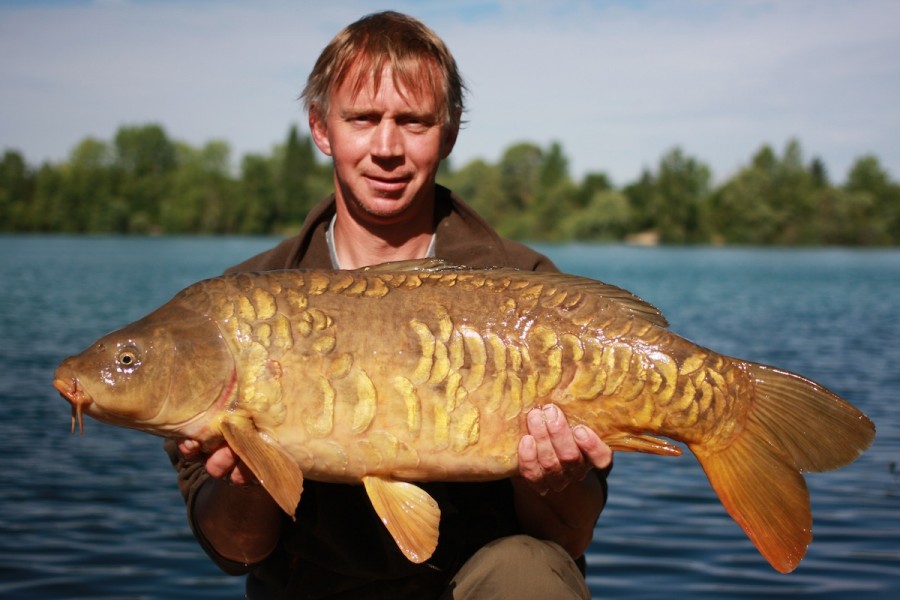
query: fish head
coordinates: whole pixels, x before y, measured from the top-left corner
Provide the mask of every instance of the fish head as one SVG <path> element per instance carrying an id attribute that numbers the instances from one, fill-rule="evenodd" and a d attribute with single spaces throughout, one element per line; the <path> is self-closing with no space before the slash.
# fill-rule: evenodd
<path id="1" fill-rule="evenodd" d="M 72 406 L 72 427 L 79 426 L 83 432 L 83 413 L 110 424 L 138 429 L 165 436 L 176 434 L 200 439 L 213 408 L 224 405 L 235 385 L 235 360 L 215 321 L 207 315 L 172 301 L 142 319 L 104 336 L 79 354 L 66 358 L 55 371 L 54 386 Z"/>

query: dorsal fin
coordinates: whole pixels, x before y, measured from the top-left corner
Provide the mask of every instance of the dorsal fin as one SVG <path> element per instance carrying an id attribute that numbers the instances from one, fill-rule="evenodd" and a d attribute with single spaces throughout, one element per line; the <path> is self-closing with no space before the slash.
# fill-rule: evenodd
<path id="1" fill-rule="evenodd" d="M 629 291 L 615 285 L 582 276 L 560 273 L 544 273 L 516 271 L 517 274 L 527 273 L 535 279 L 545 284 L 584 292 L 599 301 L 605 300 L 610 302 L 614 308 L 622 311 L 627 315 L 646 320 L 659 327 L 668 327 L 668 321 L 658 308 Z"/>
<path id="2" fill-rule="evenodd" d="M 559 288 L 567 288 L 584 292 L 600 301 L 605 300 L 611 303 L 613 309 L 622 311 L 627 315 L 646 320 L 659 327 L 668 327 L 668 323 L 658 308 L 623 288 L 585 277 L 557 272 L 537 272 L 505 267 L 473 268 L 454 264 L 438 258 L 426 258 L 391 262 L 360 268 L 359 272 L 383 273 L 418 272 L 422 273 L 481 272 L 492 277 L 508 277 L 516 279 L 532 281 L 536 284 L 541 283 Z"/>
<path id="3" fill-rule="evenodd" d="M 381 273 L 414 272 L 428 272 L 437 273 L 449 271 L 457 271 L 470 269 L 467 267 L 456 265 L 439 258 L 426 258 L 422 259 L 413 259 L 389 262 L 363 267 L 357 270 L 362 272 Z"/>

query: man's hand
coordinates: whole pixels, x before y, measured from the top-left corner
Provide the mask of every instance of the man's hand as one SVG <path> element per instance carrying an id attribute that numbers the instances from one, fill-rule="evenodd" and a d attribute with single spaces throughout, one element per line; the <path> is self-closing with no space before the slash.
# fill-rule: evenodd
<path id="1" fill-rule="evenodd" d="M 203 453 L 199 442 L 189 439 L 179 441 L 178 449 L 187 461 L 204 461 L 206 470 L 211 477 L 239 486 L 256 485 L 259 481 L 228 445 L 222 445 L 208 454 Z"/>
<path id="2" fill-rule="evenodd" d="M 582 425 L 571 428 L 563 412 L 552 403 L 541 408 L 532 409 L 527 416 L 528 434 L 521 438 L 518 449 L 520 476 L 541 494 L 561 491 L 574 482 L 583 480 L 592 468 L 604 469 L 611 463 L 612 452 L 596 433 Z"/>
<path id="3" fill-rule="evenodd" d="M 524 533 L 559 543 L 574 558 L 581 557 L 591 543 L 595 524 L 606 502 L 606 486 L 601 477 L 587 476 L 594 469 L 606 469 L 611 463 L 612 451 L 593 431 L 581 425 L 571 428 L 564 414 L 555 404 L 531 410 L 527 416 L 527 434 L 521 438 L 518 449 L 519 476 L 511 479 L 517 516 Z"/>

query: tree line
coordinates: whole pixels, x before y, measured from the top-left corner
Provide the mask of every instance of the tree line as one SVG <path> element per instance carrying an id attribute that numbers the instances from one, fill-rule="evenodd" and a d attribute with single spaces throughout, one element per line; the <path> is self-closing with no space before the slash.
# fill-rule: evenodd
<path id="1" fill-rule="evenodd" d="M 799 141 L 789 140 L 780 154 L 765 144 L 730 178 L 714 186 L 710 167 L 677 147 L 663 155 L 655 169 L 645 169 L 636 181 L 617 188 L 604 172 L 589 172 L 577 182 L 570 173 L 568 160 L 558 142 L 544 147 L 527 142 L 510 145 L 496 163 L 476 159 L 457 169 L 445 160 L 437 180 L 457 192 L 509 238 L 539 241 L 608 241 L 639 240 L 671 244 L 820 245 L 883 246 L 900 245 L 900 189 L 873 154 L 858 158 L 842 184 L 832 183 L 821 159 L 805 160 Z M 199 148 L 171 139 L 160 125 L 120 126 L 111 142 L 89 137 L 78 143 L 64 162 L 31 168 L 17 150 L 6 150 L 0 162 L 0 232 L 154 234 L 286 234 L 296 231 L 313 204 L 333 190 L 330 162 L 318 160 L 311 138 L 291 126 L 285 142 L 274 147 L 270 154 L 245 154 L 235 172 L 228 143 L 212 140 Z"/>

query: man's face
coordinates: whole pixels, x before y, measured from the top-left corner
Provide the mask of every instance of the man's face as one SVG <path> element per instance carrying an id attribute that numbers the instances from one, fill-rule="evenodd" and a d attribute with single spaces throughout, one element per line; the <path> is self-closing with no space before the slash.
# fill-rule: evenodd
<path id="1" fill-rule="evenodd" d="M 434 194 L 434 180 L 440 161 L 450 153 L 455 139 L 455 130 L 448 129 L 433 97 L 418 97 L 395 85 L 389 69 L 382 71 L 378 92 L 374 92 L 374 80 L 354 94 L 350 77 L 330 95 L 328 114 L 323 117 L 312 110 L 310 114 L 310 123 L 313 139 L 321 151 L 333 159 L 337 199 L 357 218 L 373 224 L 388 225 L 404 222 L 423 210 L 431 211 Z"/>

